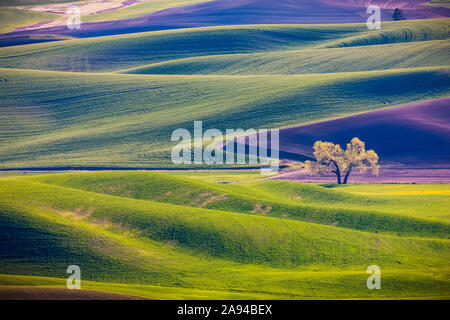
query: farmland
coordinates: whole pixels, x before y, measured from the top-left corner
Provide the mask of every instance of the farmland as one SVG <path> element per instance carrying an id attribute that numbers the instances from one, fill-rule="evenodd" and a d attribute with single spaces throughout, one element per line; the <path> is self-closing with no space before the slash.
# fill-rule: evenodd
<path id="1" fill-rule="evenodd" d="M 0 8 L 0 14 L 7 12 L 9 21 L 1 19 L 0 65 L 0 297 L 70 298 L 65 289 L 68 265 L 79 265 L 82 271 L 82 290 L 71 298 L 106 299 L 390 299 L 450 299 L 450 250 L 449 117 L 450 75 L 449 20 L 442 8 L 432 4 L 421 12 L 415 3 L 407 13 L 422 20 L 389 21 L 384 15 L 381 30 L 370 30 L 347 10 L 345 15 L 328 0 L 319 4 L 331 21 L 312 24 L 285 24 L 291 18 L 289 10 L 312 9 L 313 0 L 291 8 L 283 0 L 270 25 L 264 11 L 269 1 L 248 1 L 244 7 L 220 7 L 225 1 L 155 1 L 143 2 L 86 16 L 86 26 L 76 34 L 59 27 L 7 32 L 55 18 L 53 13 L 20 11 L 16 5 L 37 5 L 36 1 L 14 1 Z M 280 151 L 292 156 L 283 157 L 281 171 L 264 177 L 254 165 L 173 164 L 171 134 L 177 127 L 193 131 L 194 121 L 203 121 L 204 129 L 280 129 Z M 296 167 L 295 159 L 313 156 L 312 146 L 317 139 L 344 144 L 357 135 L 380 155 L 380 177 L 352 174 L 349 185 L 336 185 L 333 176 L 312 177 Z M 368 290 L 366 268 L 372 264 L 382 268 L 382 290 Z M 242 10 L 259 6 L 253 12 L 257 24 L 239 24 Z M 226 12 L 212 24 L 204 10 L 212 12 Z M 173 23 L 177 11 L 187 25 Z M 159 21 L 158 31 L 146 31 Z M 199 26 L 189 22 L 199 15 Z"/>
<path id="2" fill-rule="evenodd" d="M 13 246 L 29 249 L 19 251 L 13 250 L 2 258 L 3 273 L 26 274 L 27 277 L 1 277 L 1 284 L 60 287 L 65 283 L 56 279 L 64 276 L 67 261 L 82 266 L 87 289 L 98 289 L 154 298 L 199 298 L 211 295 L 217 298 L 331 298 L 337 292 L 348 298 L 395 298 L 400 291 L 407 290 L 410 295 L 402 298 L 427 297 L 448 298 L 447 270 L 449 217 L 444 208 L 448 205 L 448 188 L 444 186 L 398 186 L 393 193 L 392 188 L 355 186 L 334 189 L 288 182 L 260 181 L 221 185 L 160 173 L 86 173 L 2 178 L 1 200 L 2 214 L 2 246 Z M 381 265 L 386 273 L 384 284 L 386 289 L 373 294 L 365 286 L 365 266 L 369 264 Z M 276 213 L 283 206 L 286 211 L 295 206 L 321 217 L 321 221 L 311 222 L 306 213 L 302 217 Z M 346 225 L 347 216 L 366 215 L 366 225 Z M 350 208 L 348 198 L 368 205 L 363 209 L 357 204 Z M 51 269 L 46 261 L 49 248 L 53 251 Z M 411 224 L 417 227 L 402 231 L 401 226 Z M 330 201 L 341 210 L 328 210 Z M 260 201 L 269 188 L 272 196 Z M 366 195 L 369 189 L 381 194 Z M 16 237 L 26 229 L 26 236 Z M 186 194 L 180 198 L 171 194 Z M 420 203 L 428 210 L 420 210 Z M 258 293 L 252 293 L 256 284 Z M 428 234 L 421 231 L 430 229 Z"/>

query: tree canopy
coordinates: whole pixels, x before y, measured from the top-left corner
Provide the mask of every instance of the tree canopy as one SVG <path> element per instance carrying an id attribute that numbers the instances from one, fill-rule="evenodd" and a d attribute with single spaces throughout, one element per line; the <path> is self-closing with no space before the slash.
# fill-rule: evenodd
<path id="1" fill-rule="evenodd" d="M 378 175 L 379 173 L 378 156 L 374 150 L 368 150 L 366 151 L 364 142 L 355 137 L 347 145 L 346 150 L 343 150 L 339 144 L 334 144 L 331 142 L 316 141 L 314 145 L 314 156 L 317 161 L 305 161 L 305 169 L 309 171 L 312 174 L 322 175 L 326 173 L 331 172 L 336 175 L 338 184 L 347 184 L 350 173 L 354 170 L 358 170 L 363 173 L 368 172 L 374 175 Z"/>

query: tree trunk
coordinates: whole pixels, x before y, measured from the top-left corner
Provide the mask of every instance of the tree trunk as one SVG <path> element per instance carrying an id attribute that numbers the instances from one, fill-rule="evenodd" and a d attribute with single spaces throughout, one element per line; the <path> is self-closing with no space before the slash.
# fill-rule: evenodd
<path id="1" fill-rule="evenodd" d="M 333 172 L 336 174 L 337 178 L 337 184 L 341 184 L 341 173 L 339 167 L 335 161 L 332 161 L 333 165 L 334 163 L 335 169 Z"/>
<path id="2" fill-rule="evenodd" d="M 352 169 L 352 167 L 350 166 L 345 175 L 344 179 L 343 184 L 347 184 L 347 181 Z"/>

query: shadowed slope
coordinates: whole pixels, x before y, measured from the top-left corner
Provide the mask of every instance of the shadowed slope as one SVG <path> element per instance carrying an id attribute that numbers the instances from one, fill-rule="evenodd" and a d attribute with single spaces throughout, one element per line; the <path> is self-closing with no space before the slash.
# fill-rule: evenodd
<path id="1" fill-rule="evenodd" d="M 205 56 L 168 61 L 121 71 L 121 73 L 142 74 L 219 74 L 225 75 L 244 74 L 291 74 L 314 73 L 348 72 L 431 66 L 450 65 L 450 43 L 446 40 L 429 41 L 368 46 L 321 49 L 294 50 L 259 53 Z"/>
<path id="2" fill-rule="evenodd" d="M 189 57 L 222 54 L 247 53 L 281 50 L 298 49 L 335 41 L 366 32 L 365 26 L 358 25 L 340 26 L 291 26 L 270 25 L 266 26 L 239 26 L 175 30 L 143 33 L 74 40 L 52 43 L 46 43 L 0 48 L 0 65 L 4 67 L 66 71 L 108 71 L 135 67 L 147 64 Z M 438 21 L 430 24 L 430 28 L 438 38 L 446 37 L 441 30 L 443 21 Z"/>
<path id="3" fill-rule="evenodd" d="M 329 141 L 341 144 L 342 147 L 355 136 L 366 142 L 366 147 L 375 150 L 378 154 L 382 164 L 397 164 L 419 166 L 443 166 L 448 167 L 450 160 L 450 98 L 445 98 L 384 110 L 376 111 L 359 115 L 292 128 L 285 129 L 280 132 L 280 141 L 281 149 L 289 152 L 303 154 L 311 156 L 313 151 L 312 146 L 316 140 Z"/>

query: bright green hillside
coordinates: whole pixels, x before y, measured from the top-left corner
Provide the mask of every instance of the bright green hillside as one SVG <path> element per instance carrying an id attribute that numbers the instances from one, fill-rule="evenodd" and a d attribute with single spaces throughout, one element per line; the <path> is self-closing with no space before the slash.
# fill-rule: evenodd
<path id="1" fill-rule="evenodd" d="M 0 286 L 64 286 L 67 265 L 76 264 L 82 268 L 83 288 L 119 292 L 155 298 L 234 298 L 238 299 L 283 298 L 450 298 L 449 185 L 372 185 L 342 186 L 298 183 L 260 178 L 259 172 L 181 172 L 165 173 L 130 171 L 13 176 L 11 171 L 0 176 Z M 0 48 L 0 168 L 76 166 L 152 167 L 165 168 L 170 166 L 171 132 L 177 128 L 193 129 L 193 120 L 202 120 L 205 128 L 274 128 L 296 125 L 449 96 L 449 19 L 383 23 L 382 30 L 368 31 L 365 24 L 236 26 L 163 31 L 61 41 Z M 382 269 L 382 290 L 370 291 L 366 288 L 366 268 L 374 263 Z"/>
<path id="2" fill-rule="evenodd" d="M 104 283 L 86 283 L 86 287 L 158 298 L 293 298 L 334 298 L 337 292 L 341 298 L 388 297 L 392 298 L 433 297 L 448 297 L 449 287 L 448 278 L 449 240 L 432 236 L 425 238 L 405 235 L 401 236 L 374 231 L 363 232 L 350 228 L 340 228 L 338 224 L 324 224 L 299 221 L 286 216 L 275 216 L 256 206 L 253 213 L 236 213 L 219 206 L 215 209 L 207 209 L 207 205 L 199 206 L 200 202 L 218 203 L 239 198 L 250 200 L 245 191 L 252 194 L 271 185 L 271 181 L 260 181 L 256 185 L 238 184 L 227 187 L 159 173 L 137 173 L 115 172 L 53 175 L 17 178 L 1 178 L 0 183 L 1 241 L 2 247 L 17 248 L 2 253 L 1 273 L 58 278 L 65 277 L 66 264 L 80 264 L 85 279 Z M 384 291 L 370 292 L 365 287 L 365 268 L 372 263 L 382 267 Z M 38 278 L 23 278 L 1 277 L 0 284 L 29 285 L 63 285 L 57 280 Z M 287 181 L 283 189 L 297 193 L 299 197 L 308 197 L 308 186 L 300 184 L 298 190 Z M 269 200 L 275 206 L 276 202 L 302 207 L 283 194 L 276 194 Z M 316 186 L 332 199 L 351 194 Z M 185 193 L 188 187 L 192 193 L 182 198 L 191 203 L 177 204 L 171 193 Z M 226 199 L 205 194 L 205 188 L 227 191 Z M 437 219 L 446 225 L 445 238 L 448 237 L 448 217 L 443 216 Z M 167 182 L 152 189 L 147 188 L 159 180 Z M 430 204 L 435 200 L 424 196 L 421 200 Z M 394 195 L 390 200 L 394 203 L 398 199 Z M 408 211 L 408 205 L 404 204 L 403 210 Z M 91 191 L 79 190 L 80 186 Z M 442 191 L 442 187 L 430 187 Z"/>
<path id="3" fill-rule="evenodd" d="M 105 173 L 57 175 L 51 175 L 33 179 L 41 182 L 106 194 L 187 206 L 233 212 L 279 217 L 325 224 L 331 224 L 339 227 L 370 231 L 401 234 L 405 235 L 447 237 L 450 226 L 443 222 L 450 218 L 446 206 L 449 197 L 445 192 L 447 186 L 431 188 L 437 193 L 426 194 L 426 201 L 421 197 L 407 197 L 404 193 L 399 196 L 391 195 L 387 197 L 373 197 L 365 195 L 354 195 L 313 185 L 284 181 L 250 181 L 237 184 L 226 185 L 195 181 L 189 178 L 159 173 L 125 172 L 123 173 Z"/>

